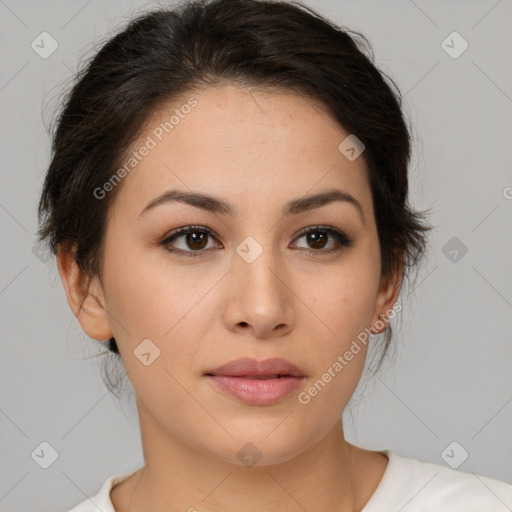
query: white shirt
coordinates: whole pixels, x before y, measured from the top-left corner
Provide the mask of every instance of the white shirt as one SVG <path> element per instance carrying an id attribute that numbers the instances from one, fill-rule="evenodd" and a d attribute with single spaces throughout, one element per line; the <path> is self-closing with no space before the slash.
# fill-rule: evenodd
<path id="1" fill-rule="evenodd" d="M 383 450 L 389 461 L 378 487 L 362 511 L 363 512 L 512 512 L 512 485 L 502 481 L 453 469 L 449 467 L 401 456 L 390 450 Z M 97 494 L 73 508 L 68 512 L 116 512 L 110 499 L 110 492 L 113 487 L 136 472 L 135 471 L 108 478 Z"/>

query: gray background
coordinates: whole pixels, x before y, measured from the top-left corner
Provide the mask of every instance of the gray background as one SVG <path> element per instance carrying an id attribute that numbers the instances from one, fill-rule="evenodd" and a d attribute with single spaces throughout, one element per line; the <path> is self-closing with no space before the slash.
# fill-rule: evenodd
<path id="1" fill-rule="evenodd" d="M 470 456 L 457 469 L 512 482 L 512 259 L 511 220 L 512 208 L 511 137 L 512 119 L 512 74 L 510 65 L 512 1 L 359 1 L 311 0 L 306 3 L 341 24 L 365 34 L 373 45 L 377 65 L 392 77 L 405 95 L 406 109 L 415 127 L 414 155 L 411 170 L 411 202 L 418 210 L 433 206 L 431 244 L 411 299 L 404 297 L 400 337 L 395 337 L 397 360 L 376 378 L 345 423 L 347 440 L 370 449 L 392 449 L 403 455 L 444 465 L 443 451 L 456 440 L 455 459 L 466 450 Z M 50 148 L 42 117 L 49 118 L 56 97 L 77 66 L 79 56 L 131 15 L 158 3 L 130 1 L 28 1 L 0 0 L 1 65 L 0 70 L 1 151 L 0 226 L 1 230 L 0 319 L 3 355 L 0 359 L 0 511 L 65 510 L 93 495 L 107 477 L 138 468 L 143 462 L 135 405 L 128 400 L 120 405 L 101 381 L 99 358 L 85 358 L 102 350 L 102 345 L 86 337 L 69 308 L 54 261 L 35 255 L 36 207 Z M 60 46 L 51 56 L 44 60 L 30 46 L 42 31 L 50 33 Z M 455 30 L 470 44 L 458 58 L 452 58 L 440 44 Z M 48 469 L 42 469 L 30 455 L 44 442 L 49 443 L 59 456 Z M 465 245 L 467 253 L 454 262 L 447 250 Z"/>

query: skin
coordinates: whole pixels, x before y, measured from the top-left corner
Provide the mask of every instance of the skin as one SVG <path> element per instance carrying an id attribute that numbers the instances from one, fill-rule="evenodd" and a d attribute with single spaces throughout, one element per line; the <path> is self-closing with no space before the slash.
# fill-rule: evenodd
<path id="1" fill-rule="evenodd" d="M 279 92 L 224 84 L 191 92 L 184 100 L 167 104 L 150 118 L 134 149 L 191 96 L 199 103 L 123 180 L 107 219 L 103 277 L 83 275 L 69 251 L 58 250 L 58 267 L 70 306 L 87 336 L 103 341 L 114 335 L 136 396 L 145 462 L 141 471 L 112 489 L 111 498 L 117 512 L 198 510 L 207 512 L 251 511 L 361 510 L 373 494 L 388 464 L 384 454 L 356 447 L 345 441 L 341 416 L 360 379 L 366 355 L 366 345 L 306 406 L 298 402 L 297 395 L 318 380 L 365 328 L 369 328 L 397 301 L 401 274 L 381 280 L 379 245 L 366 164 L 361 156 L 350 162 L 337 148 L 348 135 L 319 104 L 286 91 Z M 307 374 L 299 389 L 274 405 L 247 405 L 213 387 L 203 373 L 227 362 L 245 356 L 261 359 L 277 356 L 293 362 Z M 228 201 L 240 211 L 234 219 L 178 202 L 164 204 L 139 217 L 140 212 L 154 198 L 171 188 L 207 193 Z M 202 257 L 193 258 L 171 253 L 157 243 L 173 230 L 189 224 L 210 228 L 218 239 L 209 238 Z M 286 201 L 336 187 L 349 192 L 361 203 L 365 221 L 351 203 L 338 201 L 282 219 L 281 210 Z M 321 251 L 338 245 L 333 237 L 316 250 L 298 230 L 317 225 L 332 225 L 354 241 L 353 245 L 322 256 Z M 264 249 L 256 260 L 249 264 L 235 252 L 238 245 L 249 235 Z M 160 356 L 146 367 L 133 353 L 143 339 L 149 339 L 161 350 Z M 261 459 L 252 467 L 243 466 L 236 453 L 249 441 L 261 451 Z M 178 249 L 193 251 L 184 235 L 173 242 Z"/>

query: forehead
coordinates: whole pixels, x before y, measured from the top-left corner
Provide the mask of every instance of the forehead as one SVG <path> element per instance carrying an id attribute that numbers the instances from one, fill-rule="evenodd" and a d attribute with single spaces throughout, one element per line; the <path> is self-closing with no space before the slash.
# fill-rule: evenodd
<path id="1" fill-rule="evenodd" d="M 335 121 L 324 105 L 288 91 L 245 88 L 231 83 L 195 90 L 159 107 L 147 120 L 139 137 L 132 145 L 128 154 L 141 151 L 144 146 L 150 148 L 122 181 L 124 205 L 141 209 L 150 199 L 170 188 L 199 191 L 227 198 L 240 208 L 251 205 L 260 210 L 281 206 L 286 200 L 337 187 L 342 188 L 369 206 L 370 194 L 366 163 L 362 156 L 350 161 L 338 148 L 350 134 Z"/>

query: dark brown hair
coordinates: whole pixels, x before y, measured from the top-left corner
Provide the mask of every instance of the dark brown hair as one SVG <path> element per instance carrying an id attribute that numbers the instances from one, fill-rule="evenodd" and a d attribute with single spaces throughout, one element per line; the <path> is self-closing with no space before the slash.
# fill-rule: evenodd
<path id="1" fill-rule="evenodd" d="M 426 232 L 432 227 L 422 224 L 423 213 L 413 211 L 408 204 L 408 168 L 411 150 L 411 138 L 402 110 L 402 97 L 393 80 L 375 67 L 371 45 L 362 34 L 337 26 L 301 3 L 263 0 L 197 0 L 140 14 L 128 22 L 125 28 L 109 38 L 77 74 L 52 130 L 52 157 L 47 171 L 39 204 L 39 240 L 47 239 L 54 255 L 59 245 L 74 250 L 76 262 L 86 274 L 102 276 L 103 246 L 107 210 L 121 187 L 116 187 L 101 201 L 92 192 L 107 182 L 124 160 L 124 156 L 150 116 L 160 105 L 182 96 L 197 87 L 226 82 L 291 91 L 322 103 L 345 130 L 354 135 L 366 146 L 363 155 L 368 168 L 381 253 L 382 276 L 391 276 L 403 262 L 403 277 L 408 277 L 408 271 L 416 267 L 427 243 Z M 387 351 L 392 333 L 388 324 L 383 354 Z M 109 349 L 119 355 L 115 338 L 110 338 Z"/>

